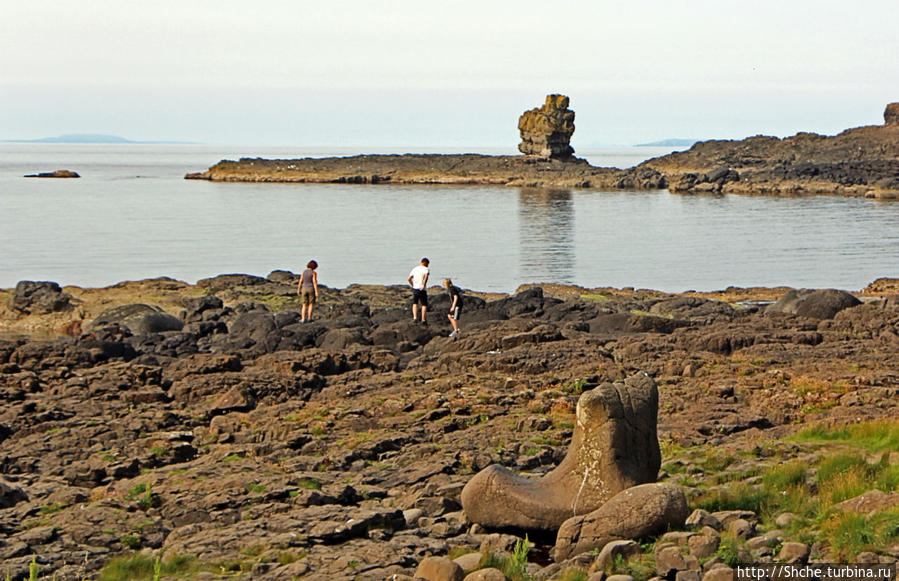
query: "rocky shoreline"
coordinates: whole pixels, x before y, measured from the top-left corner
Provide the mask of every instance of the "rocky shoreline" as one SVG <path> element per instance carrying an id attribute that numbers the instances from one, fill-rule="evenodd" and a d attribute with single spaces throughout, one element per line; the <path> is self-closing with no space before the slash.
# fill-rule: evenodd
<path id="1" fill-rule="evenodd" d="M 0 460 L 0 573 L 26 580 L 33 565 L 46 579 L 152 579 L 154 565 L 169 579 L 363 579 L 602 579 L 603 571 L 645 578 L 718 581 L 738 563 L 828 561 L 894 564 L 899 556 L 899 376 L 895 375 L 899 342 L 899 280 L 879 279 L 861 292 L 745 289 L 675 295 L 645 290 L 530 285 L 509 296 L 467 292 L 460 337 L 450 339 L 443 294 L 434 292 L 430 326 L 409 321 L 407 288 L 360 285 L 323 290 L 316 322 L 300 324 L 294 274 L 277 270 L 268 276 L 222 275 L 192 285 L 166 278 L 125 283 L 99 290 L 29 282 L 0 292 Z M 631 527 L 634 537 L 608 543 L 601 515 L 559 530 L 486 524 L 467 503 L 462 489 L 491 464 L 534 477 L 547 477 L 570 451 L 584 397 L 635 384 L 656 392 L 661 485 L 682 490 L 691 514 L 668 532 Z M 866 534 L 852 545 L 837 531 L 847 521 Z M 869 444 L 855 429 L 884 432 L 893 438 Z"/>
<path id="2" fill-rule="evenodd" d="M 804 132 L 788 138 L 758 136 L 736 141 L 713 140 L 698 143 L 689 149 L 646 161 L 631 169 L 599 168 L 569 154 L 568 139 L 574 128 L 568 119 L 557 122 L 568 128 L 561 142 L 558 128 L 543 129 L 553 145 L 534 146 L 535 122 L 526 116 L 542 110 L 525 113 L 520 124 L 527 156 L 454 155 L 366 155 L 343 157 L 276 160 L 244 158 L 237 161 L 223 160 L 203 172 L 186 174 L 186 179 L 235 182 L 486 185 L 643 190 L 666 188 L 674 193 L 711 193 L 771 195 L 833 195 L 887 199 L 899 199 L 899 124 L 895 113 L 899 104 L 892 103 L 884 111 L 885 125 L 849 129 L 833 137 Z M 573 121 L 573 111 L 553 109 L 544 115 L 568 113 Z M 547 96 L 547 108 L 557 96 Z"/>

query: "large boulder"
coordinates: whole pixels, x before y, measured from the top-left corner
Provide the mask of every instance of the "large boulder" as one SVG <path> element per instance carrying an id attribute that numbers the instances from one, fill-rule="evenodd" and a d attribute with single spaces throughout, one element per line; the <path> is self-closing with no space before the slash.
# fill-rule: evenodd
<path id="1" fill-rule="evenodd" d="M 58 283 L 46 281 L 41 282 L 29 281 L 20 281 L 16 286 L 10 302 L 10 307 L 23 313 L 30 314 L 45 314 L 64 310 L 70 307 L 71 296 L 63 292 Z"/>
<path id="2" fill-rule="evenodd" d="M 127 328 L 134 335 L 144 335 L 154 333 L 160 333 L 168 331 L 180 331 L 183 327 L 183 322 L 176 317 L 165 312 L 158 307 L 139 303 L 133 303 L 110 308 L 104 311 L 92 321 L 88 328 L 89 331 L 116 325 Z"/>
<path id="3" fill-rule="evenodd" d="M 542 107 L 529 110 L 523 113 L 520 118 L 518 124 L 522 140 L 518 147 L 522 154 L 561 159 L 570 158 L 575 150 L 568 144 L 575 129 L 574 123 L 575 113 L 568 109 L 569 97 L 562 95 L 553 94 L 547 95 L 545 103 Z"/>
<path id="4" fill-rule="evenodd" d="M 552 552 L 553 559 L 559 561 L 584 552 L 602 548 L 612 540 L 642 538 L 672 528 L 682 527 L 689 512 L 685 495 L 680 487 L 665 483 L 651 483 L 637 486 L 622 491 L 596 510 L 586 515 L 571 518 L 565 521 L 558 531 L 556 544 Z"/>
<path id="5" fill-rule="evenodd" d="M 474 476 L 463 488 L 461 499 L 466 516 L 473 522 L 490 527 L 514 527 L 543 530 L 554 530 L 571 517 L 586 514 L 598 508 L 618 493 L 635 485 L 656 481 L 661 459 L 657 436 L 657 415 L 658 393 L 655 381 L 641 373 L 622 382 L 606 383 L 581 395 L 577 405 L 575 430 L 567 453 L 560 465 L 540 479 L 522 477 L 499 465 L 492 465 Z"/>
<path id="6" fill-rule="evenodd" d="M 831 319 L 841 310 L 861 304 L 859 299 L 847 292 L 834 289 L 795 289 L 788 292 L 774 303 L 767 308 L 765 312 L 778 312 L 819 319 Z"/>

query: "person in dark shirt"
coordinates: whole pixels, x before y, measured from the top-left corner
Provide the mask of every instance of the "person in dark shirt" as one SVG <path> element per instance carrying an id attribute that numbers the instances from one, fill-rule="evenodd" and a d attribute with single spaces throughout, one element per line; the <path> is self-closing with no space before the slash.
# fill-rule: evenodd
<path id="1" fill-rule="evenodd" d="M 453 329 L 449 337 L 456 337 L 460 332 L 458 322 L 460 318 L 463 304 L 461 289 L 453 285 L 451 279 L 447 278 L 443 280 L 443 285 L 446 289 L 450 297 L 451 301 L 448 317 Z"/>

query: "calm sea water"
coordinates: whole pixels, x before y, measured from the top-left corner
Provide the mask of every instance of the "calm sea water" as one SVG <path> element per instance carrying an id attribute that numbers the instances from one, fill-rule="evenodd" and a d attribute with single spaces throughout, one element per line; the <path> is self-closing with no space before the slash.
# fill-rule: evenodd
<path id="1" fill-rule="evenodd" d="M 21 280 L 54 280 L 64 285 L 95 286 L 165 275 L 190 282 L 219 274 L 237 272 L 264 275 L 277 268 L 299 272 L 311 257 L 319 261 L 320 282 L 340 288 L 352 283 L 404 284 L 409 271 L 423 255 L 431 259 L 432 281 L 448 276 L 464 288 L 510 292 L 524 282 L 558 282 L 592 286 L 637 287 L 674 291 L 755 285 L 859 289 L 880 276 L 899 276 L 899 204 L 831 197 L 792 198 L 672 195 L 665 191 L 532 190 L 497 187 L 388 186 L 212 183 L 182 179 L 186 172 L 203 170 L 223 158 L 346 155 L 359 151 L 160 145 L 92 145 L 0 144 L 0 287 L 9 288 Z M 578 151 L 595 165 L 625 167 L 668 151 L 654 147 Z M 70 168 L 83 176 L 77 180 L 24 179 L 24 174 Z"/>

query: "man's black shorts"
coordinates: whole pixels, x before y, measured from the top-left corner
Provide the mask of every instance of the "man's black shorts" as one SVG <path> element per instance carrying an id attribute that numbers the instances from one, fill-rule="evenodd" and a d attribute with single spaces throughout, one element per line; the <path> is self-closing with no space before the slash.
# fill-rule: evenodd
<path id="1" fill-rule="evenodd" d="M 424 307 L 428 307 L 428 299 L 426 290 L 422 289 L 413 289 L 413 296 L 412 301 L 413 305 L 420 305 Z"/>

